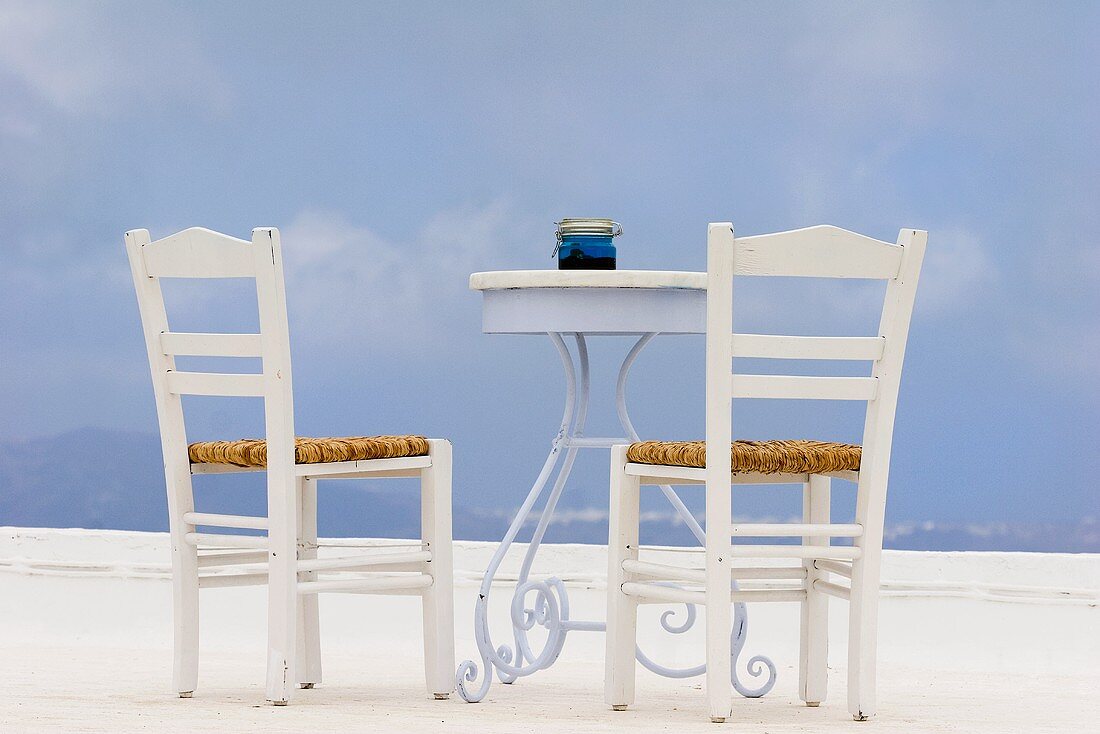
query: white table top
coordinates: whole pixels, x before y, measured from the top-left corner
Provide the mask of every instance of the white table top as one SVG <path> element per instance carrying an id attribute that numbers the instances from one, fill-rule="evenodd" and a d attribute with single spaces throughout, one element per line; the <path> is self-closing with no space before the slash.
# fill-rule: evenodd
<path id="1" fill-rule="evenodd" d="M 548 270 L 521 270 L 481 272 L 470 275 L 470 289 L 475 290 L 486 290 L 532 288 L 635 288 L 656 289 L 671 288 L 704 290 L 706 286 L 706 272 L 629 270 Z"/>
<path id="2" fill-rule="evenodd" d="M 696 334 L 705 332 L 706 308 L 706 273 L 689 272 L 624 270 L 600 271 L 519 270 L 475 273 L 470 278 L 470 289 L 481 292 L 483 299 L 483 332 L 505 334 L 544 334 L 552 332 L 598 334 L 602 335 L 651 333 Z"/>

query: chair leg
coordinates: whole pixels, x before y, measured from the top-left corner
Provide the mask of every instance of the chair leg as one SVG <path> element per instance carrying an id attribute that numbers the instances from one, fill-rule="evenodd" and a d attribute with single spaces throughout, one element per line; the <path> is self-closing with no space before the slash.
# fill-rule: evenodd
<path id="1" fill-rule="evenodd" d="M 198 553 L 196 547 L 184 541 L 182 532 L 174 532 L 172 537 L 173 549 L 173 605 L 174 641 L 173 686 L 181 698 L 190 698 L 197 686 L 199 642 L 199 606 Z"/>
<path id="2" fill-rule="evenodd" d="M 434 583 L 423 592 L 424 657 L 426 683 L 429 694 L 438 699 L 445 699 L 452 693 L 455 683 L 454 619 L 451 487 L 452 489 L 452 446 L 446 440 L 430 440 L 432 465 L 421 474 L 422 539 L 432 556 L 425 571 L 431 574 Z"/>
<path id="3" fill-rule="evenodd" d="M 859 539 L 862 543 L 863 555 L 853 563 L 850 599 L 848 673 L 848 709 L 855 720 L 863 721 L 874 715 L 876 708 L 876 669 L 880 566 L 881 560 L 881 540 L 870 539 L 865 536 Z"/>
<path id="4" fill-rule="evenodd" d="M 817 706 L 826 699 L 827 685 L 828 633 L 829 597 L 813 588 L 814 580 L 826 578 L 826 574 L 815 567 L 813 558 L 803 562 L 806 573 L 805 587 L 806 597 L 801 606 L 800 663 L 799 696 L 809 707 Z M 803 523 L 828 524 L 830 520 L 830 477 L 812 475 L 804 486 L 803 503 Z M 807 545 L 829 544 L 829 537 L 803 537 L 803 543 Z"/>
<path id="5" fill-rule="evenodd" d="M 299 594 L 297 601 L 297 682 L 302 689 L 310 689 L 321 683 L 322 676 L 319 623 L 319 594 Z M 299 478 L 297 482 L 298 508 L 298 537 L 303 545 L 298 555 L 303 559 L 315 559 L 317 555 L 317 484 L 315 479 Z M 305 582 L 313 580 L 315 572 L 298 572 L 298 581 Z"/>
<path id="6" fill-rule="evenodd" d="M 622 593 L 622 584 L 627 580 L 622 565 L 626 559 L 638 559 L 640 485 L 639 478 L 625 475 L 626 446 L 615 446 L 612 450 L 610 482 L 610 506 L 607 597 L 607 628 L 605 640 L 605 701 L 614 710 L 624 710 L 634 703 L 637 623 L 637 601 Z"/>
<path id="7" fill-rule="evenodd" d="M 706 510 L 706 558 L 705 581 L 706 631 L 706 689 L 711 722 L 722 723 L 732 714 L 731 651 L 730 637 L 732 620 L 731 587 L 732 518 L 731 489 L 728 481 L 715 487 L 707 485 Z"/>
<path id="8" fill-rule="evenodd" d="M 296 672 L 295 659 L 297 644 L 297 521 L 297 503 L 296 479 L 285 470 L 279 471 L 268 465 L 268 540 L 269 544 L 268 565 L 268 658 L 266 690 L 267 700 L 277 706 L 286 705 L 289 700 Z"/>

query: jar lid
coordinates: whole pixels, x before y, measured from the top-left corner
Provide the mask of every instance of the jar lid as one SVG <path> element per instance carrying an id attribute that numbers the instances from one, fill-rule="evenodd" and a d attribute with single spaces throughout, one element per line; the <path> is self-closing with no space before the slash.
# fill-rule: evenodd
<path id="1" fill-rule="evenodd" d="M 613 220 L 602 218 L 564 218 L 557 224 L 557 235 L 559 240 L 566 235 L 589 235 L 614 237 L 622 234 L 622 226 Z"/>

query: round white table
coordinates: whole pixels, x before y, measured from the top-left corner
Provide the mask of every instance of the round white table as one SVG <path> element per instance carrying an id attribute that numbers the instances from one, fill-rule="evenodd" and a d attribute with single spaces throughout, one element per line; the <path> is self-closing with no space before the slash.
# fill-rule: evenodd
<path id="1" fill-rule="evenodd" d="M 559 353 L 566 376 L 566 398 L 563 418 L 544 465 L 486 570 L 475 607 L 475 634 L 482 665 L 468 659 L 459 666 L 456 676 L 457 692 L 468 702 L 480 701 L 488 692 L 494 672 L 506 684 L 554 664 L 570 631 L 605 631 L 605 622 L 577 620 L 570 618 L 567 589 L 560 579 L 531 580 L 530 570 L 571 471 L 578 449 L 604 448 L 639 440 L 626 407 L 625 390 L 628 371 L 643 348 L 658 334 L 705 334 L 706 306 L 706 274 L 695 272 L 621 270 L 611 271 L 573 271 L 543 270 L 474 273 L 469 288 L 483 293 L 483 333 L 548 335 Z M 617 414 L 625 435 L 616 437 L 589 437 L 584 434 L 590 388 L 587 336 L 632 335 L 638 338 L 621 363 L 616 386 Z M 514 646 L 492 644 L 487 612 L 491 586 L 502 561 L 542 495 L 554 470 L 558 469 L 524 558 L 510 606 Z M 760 676 L 764 665 L 769 675 L 759 688 L 749 689 L 739 679 L 736 663 L 746 640 L 747 615 L 743 602 L 736 605 L 731 640 L 733 684 L 742 695 L 754 697 L 766 694 L 774 685 L 777 670 L 768 658 L 756 655 L 747 662 L 751 676 Z M 702 546 L 706 534 L 671 486 L 662 486 L 662 492 Z M 675 670 L 652 661 L 638 648 L 637 660 L 650 670 L 669 677 L 689 677 L 705 673 L 705 665 Z M 674 624 L 668 612 L 660 618 L 665 631 L 675 634 L 687 631 L 697 618 L 694 607 L 688 606 L 683 623 Z M 548 634 L 540 652 L 533 651 L 527 633 L 537 625 L 544 627 Z M 566 338 L 576 342 L 575 359 Z"/>

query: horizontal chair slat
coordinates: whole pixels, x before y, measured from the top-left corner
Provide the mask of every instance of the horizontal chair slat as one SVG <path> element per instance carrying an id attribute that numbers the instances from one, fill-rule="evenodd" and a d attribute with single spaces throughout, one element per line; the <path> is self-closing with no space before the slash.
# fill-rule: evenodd
<path id="1" fill-rule="evenodd" d="M 845 600 L 850 600 L 850 588 L 833 583 L 821 580 L 815 580 L 813 583 L 813 589 L 832 596 Z"/>
<path id="2" fill-rule="evenodd" d="M 705 583 L 706 577 L 705 571 L 698 569 L 693 569 L 653 563 L 630 559 L 625 559 L 622 564 L 622 568 L 626 572 L 653 579 L 664 580 L 678 580 L 696 583 Z"/>
<path id="3" fill-rule="evenodd" d="M 656 580 L 679 580 L 695 583 L 705 583 L 705 570 L 688 568 L 628 559 L 622 563 L 623 571 Z M 804 579 L 807 574 L 806 569 L 801 567 L 782 567 L 778 567 L 731 568 L 731 577 L 736 580 Z"/>
<path id="4" fill-rule="evenodd" d="M 734 333 L 732 337 L 732 352 L 734 357 L 780 359 L 877 361 L 882 357 L 885 346 L 885 339 L 881 337 L 822 337 L 746 334 Z"/>
<path id="5" fill-rule="evenodd" d="M 814 560 L 814 566 L 819 570 L 825 571 L 836 574 L 849 579 L 852 577 L 852 567 L 850 563 L 846 563 L 822 559 Z"/>
<path id="6" fill-rule="evenodd" d="M 263 396 L 265 392 L 264 376 L 257 374 L 236 374 L 169 371 L 166 376 L 169 392 L 182 395 L 225 396 L 229 397 L 242 396 Z"/>
<path id="7" fill-rule="evenodd" d="M 378 554 L 353 557 L 327 558 L 323 559 L 305 559 L 297 561 L 297 570 L 302 571 L 347 570 L 372 567 L 424 563 L 431 560 L 431 551 L 413 551 L 411 552 Z"/>
<path id="8" fill-rule="evenodd" d="M 624 594 L 638 598 L 639 603 L 687 603 L 699 605 L 705 605 L 706 600 L 705 593 L 701 591 L 680 589 L 659 584 L 638 582 L 624 582 L 621 587 Z M 804 589 L 759 589 L 730 591 L 730 600 L 750 602 L 757 601 L 803 601 L 807 595 Z"/>
<path id="9" fill-rule="evenodd" d="M 252 246 L 249 242 L 201 228 L 192 228 L 142 246 L 146 274 L 151 277 L 188 278 L 222 278 L 255 277 L 256 271 Z"/>
<path id="10" fill-rule="evenodd" d="M 262 585 L 268 583 L 268 572 L 243 573 L 232 573 L 203 576 L 199 576 L 199 588 L 222 588 L 244 586 Z"/>
<path id="11" fill-rule="evenodd" d="M 307 582 L 298 582 L 297 589 L 299 594 L 311 594 L 325 592 L 383 593 L 392 591 L 413 590 L 430 587 L 433 583 L 432 577 L 427 575 L 416 575 L 414 576 L 327 580 Z"/>
<path id="12" fill-rule="evenodd" d="M 737 398 L 808 399 L 837 400 L 873 400 L 877 394 L 877 380 L 872 377 L 840 377 L 734 374 L 731 378 L 732 397 Z"/>
<path id="13" fill-rule="evenodd" d="M 863 527 L 858 524 L 809 524 L 787 523 L 778 524 L 762 523 L 740 523 L 731 526 L 733 536 L 756 537 L 793 537 L 804 536 L 827 537 L 860 537 L 863 533 Z"/>
<path id="14" fill-rule="evenodd" d="M 193 525 L 246 529 L 253 529 L 266 530 L 268 526 L 268 519 L 264 517 L 229 515 L 192 512 L 187 512 L 183 514 L 183 521 Z"/>
<path id="15" fill-rule="evenodd" d="M 233 552 L 201 553 L 198 558 L 198 568 L 218 568 L 267 563 L 270 555 L 265 551 L 239 551 Z"/>
<path id="16" fill-rule="evenodd" d="M 245 536 L 226 534 L 215 534 L 191 532 L 184 535 L 185 542 L 195 546 L 204 545 L 219 548 L 245 548 L 268 549 L 268 538 L 264 536 Z"/>
<path id="17" fill-rule="evenodd" d="M 788 558 L 853 560 L 859 558 L 861 554 L 861 549 L 853 546 L 784 545 L 760 545 L 734 544 L 731 549 L 732 556 L 746 558 Z"/>
<path id="18" fill-rule="evenodd" d="M 261 334 L 202 333 L 163 332 L 160 335 L 162 354 L 169 355 L 223 357 L 262 357 Z"/>
<path id="19" fill-rule="evenodd" d="M 820 225 L 793 231 L 736 238 L 735 275 L 771 275 L 801 277 L 823 277 L 889 279 L 896 277 L 900 268 L 903 248 L 895 244 L 885 242 L 829 225 Z"/>

